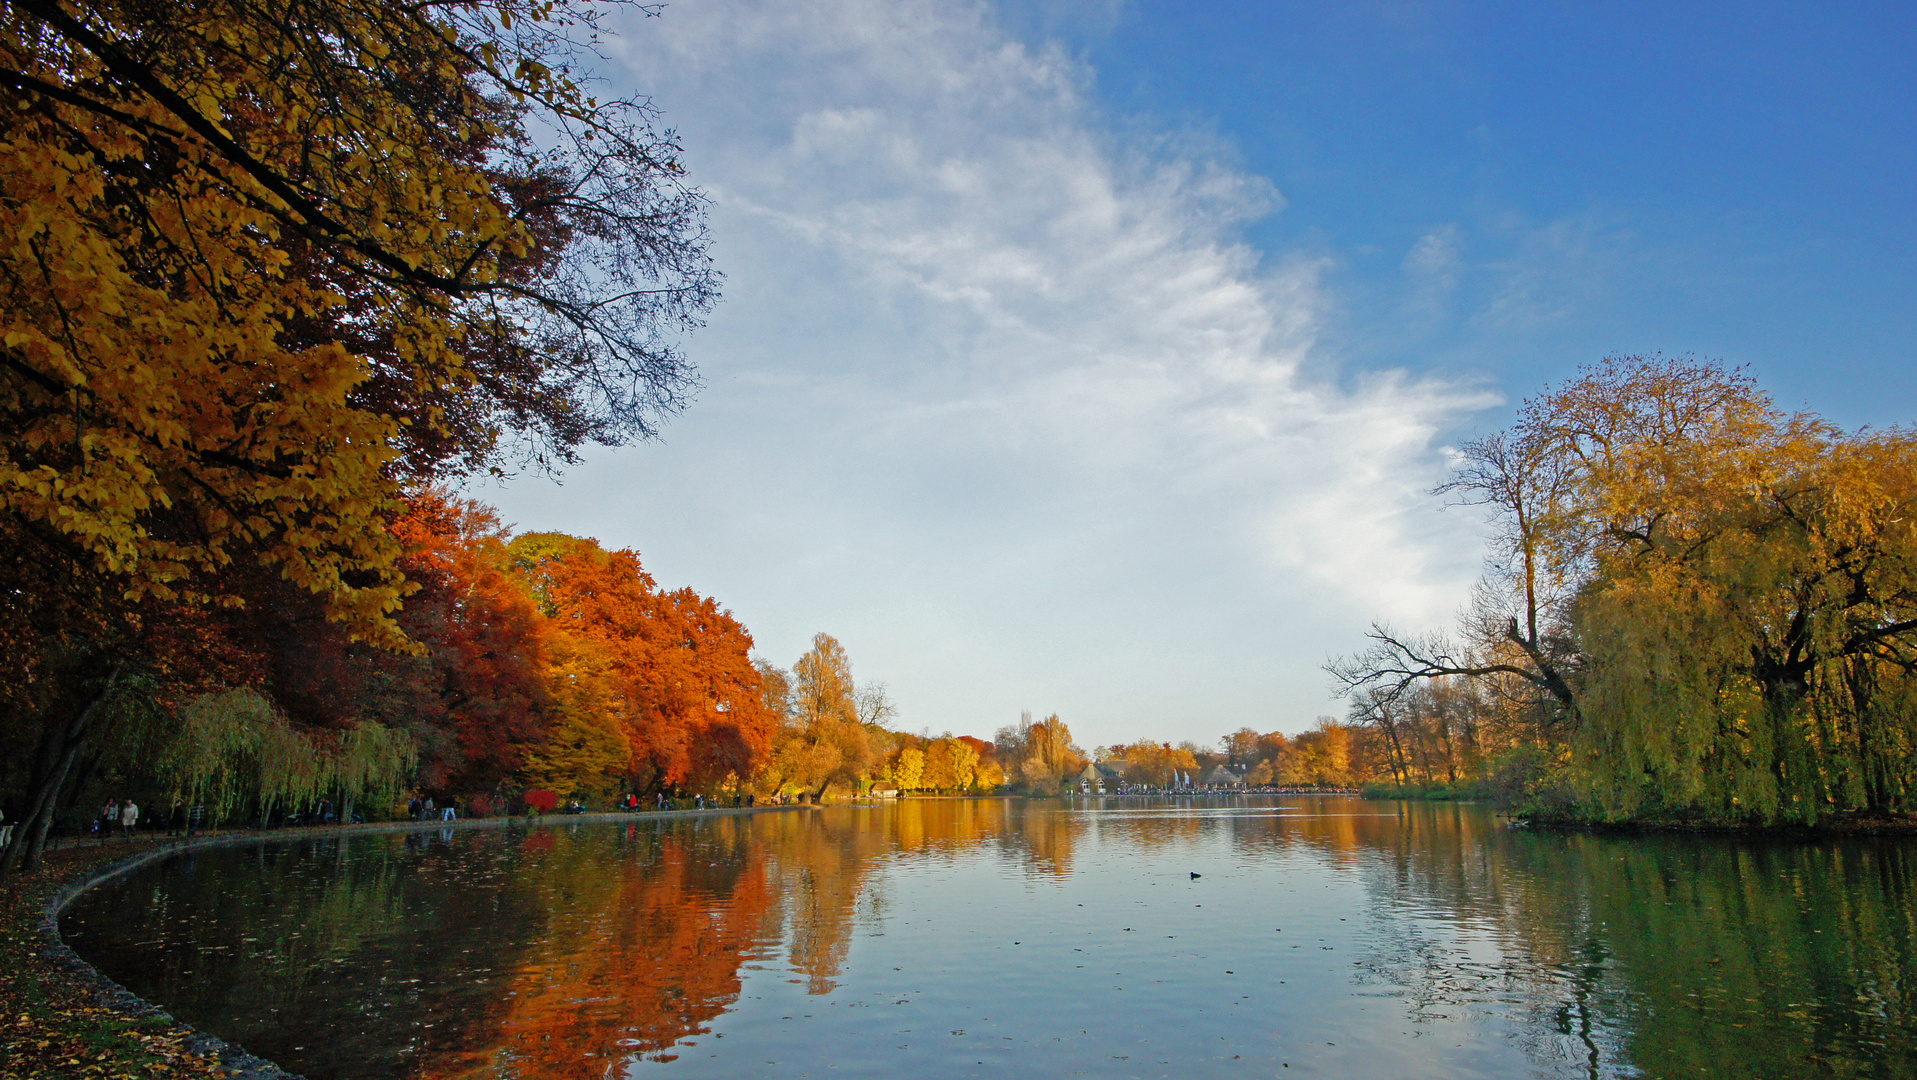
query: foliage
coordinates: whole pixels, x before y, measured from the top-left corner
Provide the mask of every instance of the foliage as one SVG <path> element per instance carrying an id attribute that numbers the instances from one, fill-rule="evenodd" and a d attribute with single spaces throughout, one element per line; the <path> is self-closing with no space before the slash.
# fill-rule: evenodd
<path id="1" fill-rule="evenodd" d="M 174 801 L 206 806 L 209 823 L 230 819 L 250 798 L 261 821 L 269 819 L 276 809 L 302 810 L 323 797 L 369 804 L 389 803 L 404 788 L 417 756 L 407 737 L 375 723 L 356 723 L 319 737 L 293 729 L 259 692 L 243 688 L 197 697 L 181 708 L 174 737 L 158 760 L 158 772 L 172 782 Z"/>
<path id="2" fill-rule="evenodd" d="M 892 769 L 892 778 L 900 791 L 912 791 L 922 788 L 926 757 L 924 752 L 916 747 L 906 747 L 900 751 Z"/>
<path id="3" fill-rule="evenodd" d="M 284 8 L 227 0 L 168 5 L 27 0 L 0 16 L 6 121 L 0 124 L 0 287 L 9 295 L 0 324 L 0 406 L 11 420 L 0 450 L 0 498 L 14 515 L 124 579 L 135 594 L 194 597 L 219 592 L 205 577 L 244 553 L 327 599 L 330 612 L 377 639 L 397 640 L 398 546 L 379 524 L 396 505 L 397 454 L 441 442 L 470 466 L 486 462 L 508 429 L 561 459 L 582 439 L 614 441 L 650 431 L 650 414 L 676 406 L 688 376 L 660 334 L 691 324 L 712 295 L 695 193 L 679 187 L 675 145 L 653 132 L 645 104 L 592 99 L 568 68 L 597 16 L 573 5 L 513 0 L 408 7 L 325 0 Z"/>
<path id="4" fill-rule="evenodd" d="M 995 737 L 996 755 L 1014 784 L 1034 793 L 1045 794 L 1055 793 L 1064 777 L 1083 768 L 1088 757 L 1073 742 L 1069 727 L 1055 713 L 1035 724 L 1030 713 L 1024 713 L 1017 725 L 999 729 Z"/>
<path id="5" fill-rule="evenodd" d="M 1844 432 L 1809 414 L 1782 413 L 1746 374 L 1701 361 L 1632 358 L 1609 361 L 1528 402 L 1512 431 L 1468 447 L 1466 469 L 1450 488 L 1490 507 L 1499 532 L 1486 585 L 1466 622 L 1463 646 L 1377 630 L 1372 651 L 1333 666 L 1354 696 L 1354 718 L 1388 733 L 1400 777 L 1419 772 L 1399 734 L 1427 726 L 1466 745 L 1446 747 L 1448 778 L 1482 769 L 1486 749 L 1536 747 L 1562 778 L 1533 785 L 1574 790 L 1581 814 L 1607 819 L 1666 818 L 1736 822 L 1815 822 L 1840 813 L 1891 814 L 1911 810 L 1917 649 L 1917 436 L 1903 430 Z"/>
<path id="6" fill-rule="evenodd" d="M 872 777 L 882 763 L 884 730 L 876 720 L 871 726 L 861 722 L 859 689 L 853 681 L 850 661 L 842 645 L 829 634 L 817 633 L 812 646 L 793 667 L 790 680 L 790 710 L 778 735 L 770 764 L 761 777 L 761 788 L 775 793 L 789 785 L 817 800 L 835 784 L 849 789 Z M 891 709 L 881 685 L 875 699 L 885 705 L 875 716 L 882 721 Z M 868 709 L 875 696 L 867 694 Z"/>
<path id="7" fill-rule="evenodd" d="M 509 603 L 438 639 L 437 674 L 461 670 L 464 685 L 365 648 L 419 652 L 457 602 L 400 607 L 426 581 L 408 577 L 403 491 L 433 477 L 522 463 L 566 464 L 585 441 L 616 443 L 648 435 L 694 383 L 672 343 L 711 302 L 718 280 L 706 260 L 702 196 L 682 184 L 677 147 L 642 100 L 597 101 L 573 71 L 596 46 L 598 13 L 568 0 L 468 0 L 419 6 L 324 0 L 292 4 L 23 0 L 0 9 L 0 549 L 0 594 L 27 616 L 0 629 L 37 670 L 32 699 L 6 702 L 22 768 L 5 782 L 27 793 L 29 835 L 43 837 L 65 784 L 98 768 L 95 720 L 136 671 L 158 684 L 146 698 L 176 700 L 217 685 L 260 685 L 305 736 L 353 741 L 355 718 L 403 727 L 425 752 L 431 783 L 502 784 L 545 724 L 532 663 L 486 673 L 488 657 L 527 656 L 526 621 Z M 250 654 L 265 670 L 194 679 L 191 634 L 156 646 L 148 628 L 213 600 L 200 667 L 230 651 Z M 338 624 L 338 634 L 304 625 L 309 612 Z"/>
<path id="8" fill-rule="evenodd" d="M 392 529 L 407 547 L 402 569 L 420 589 L 408 598 L 398 618 L 409 635 L 425 647 L 426 669 L 414 668 L 401 676 L 427 692 L 411 694 L 392 721 L 429 728 L 421 779 L 431 789 L 478 792 L 510 786 L 529 749 L 538 746 L 552 722 L 557 696 L 576 689 L 570 669 L 557 678 L 552 671 L 568 667 L 548 655 L 555 644 L 544 628 L 525 582 L 516 576 L 506 548 L 512 537 L 491 508 L 432 486 L 414 493 Z"/>

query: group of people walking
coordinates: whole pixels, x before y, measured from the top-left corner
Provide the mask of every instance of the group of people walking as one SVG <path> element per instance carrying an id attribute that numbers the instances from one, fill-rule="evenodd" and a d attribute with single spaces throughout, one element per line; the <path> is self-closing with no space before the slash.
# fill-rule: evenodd
<path id="1" fill-rule="evenodd" d="M 116 800 L 109 801 L 90 827 L 90 831 L 103 842 L 117 832 L 122 838 L 130 838 L 141 825 L 143 818 L 142 808 L 132 799 Z M 146 819 L 148 829 L 165 828 L 170 835 L 183 827 L 189 837 L 205 825 L 206 807 L 198 804 L 186 806 L 176 802 L 160 819 Z"/>
<path id="2" fill-rule="evenodd" d="M 717 808 L 725 804 L 720 798 L 696 793 L 692 798 L 696 809 Z M 635 794 L 628 794 L 619 800 L 619 806 L 622 810 L 637 812 L 643 807 L 640 797 Z M 740 793 L 731 797 L 731 806 L 749 808 L 755 805 L 757 797 L 749 793 Z M 672 809 L 672 802 L 664 792 L 655 792 L 653 799 L 654 809 L 662 811 Z"/>
<path id="3" fill-rule="evenodd" d="M 105 836 L 111 834 L 117 826 L 123 837 L 130 837 L 139 823 L 141 811 L 139 806 L 131 798 L 122 803 L 117 800 L 110 800 L 103 810 L 99 824 L 99 831 Z"/>
<path id="4" fill-rule="evenodd" d="M 458 817 L 455 804 L 450 800 L 442 807 L 437 805 L 432 797 L 415 796 L 409 800 L 408 811 L 411 820 L 418 821 L 438 820 L 443 821 L 455 821 Z"/>

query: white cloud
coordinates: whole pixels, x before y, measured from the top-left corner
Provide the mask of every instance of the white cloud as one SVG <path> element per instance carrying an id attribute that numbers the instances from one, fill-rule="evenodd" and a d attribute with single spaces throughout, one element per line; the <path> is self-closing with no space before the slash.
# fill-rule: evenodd
<path id="1" fill-rule="evenodd" d="M 617 44 L 634 89 L 653 94 L 685 141 L 694 180 L 709 188 L 728 298 L 690 347 L 710 386 L 659 444 L 598 457 L 559 489 L 528 483 L 490 494 L 527 527 L 561 528 L 640 548 L 660 580 L 717 595 L 753 627 L 766 654 L 789 664 L 816 628 L 842 637 L 862 674 L 888 681 L 912 725 L 987 733 L 1025 708 L 1061 712 L 1087 745 L 1146 733 L 1208 740 L 1241 724 L 1298 729 L 1328 707 L 1318 664 L 1378 615 L 1409 625 L 1447 618 L 1479 562 L 1472 521 L 1440 516 L 1424 493 L 1443 469 L 1436 436 L 1489 402 L 1479 390 L 1393 373 L 1342 386 L 1313 351 L 1326 300 L 1314 261 L 1262 257 L 1237 239 L 1242 225 L 1283 205 L 1273 185 L 1184 140 L 1126 142 L 1101 125 L 1086 96 L 1093 74 L 1061 53 L 1028 50 L 1000 31 L 988 8 L 917 0 L 676 3 L 662 19 L 635 22 Z"/>

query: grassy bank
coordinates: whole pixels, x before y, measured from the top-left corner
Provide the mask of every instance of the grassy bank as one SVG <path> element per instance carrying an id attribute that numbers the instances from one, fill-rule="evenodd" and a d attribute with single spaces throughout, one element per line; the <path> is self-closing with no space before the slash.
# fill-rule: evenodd
<path id="1" fill-rule="evenodd" d="M 102 868 L 149 845 L 138 842 L 73 847 L 48 853 L 38 870 L 17 876 L 0 889 L 0 1080 L 23 1078 L 210 1078 L 228 1076 L 213 1053 L 196 1050 L 197 1033 L 157 1012 L 130 1012 L 106 982 L 74 960 L 49 937 L 48 906 L 63 889 L 91 878 Z"/>

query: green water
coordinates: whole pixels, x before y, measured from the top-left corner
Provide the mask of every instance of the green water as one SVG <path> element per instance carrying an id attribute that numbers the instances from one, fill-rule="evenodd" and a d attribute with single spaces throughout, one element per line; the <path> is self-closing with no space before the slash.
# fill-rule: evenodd
<path id="1" fill-rule="evenodd" d="M 309 1077 L 933 1077 L 955 1076 L 1402 1077 L 1906 1077 L 1917 1075 L 1917 1042 L 1907 1013 L 1917 971 L 1917 843 L 1898 840 L 1803 843 L 1700 837 L 1629 838 L 1513 832 L 1478 807 L 1302 797 L 1173 802 L 916 800 L 893 806 L 518 830 L 426 831 L 209 851 L 152 866 L 81 899 L 61 924 L 74 948 L 117 980 L 183 1018 Z"/>

